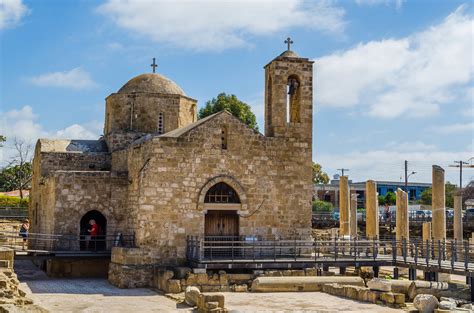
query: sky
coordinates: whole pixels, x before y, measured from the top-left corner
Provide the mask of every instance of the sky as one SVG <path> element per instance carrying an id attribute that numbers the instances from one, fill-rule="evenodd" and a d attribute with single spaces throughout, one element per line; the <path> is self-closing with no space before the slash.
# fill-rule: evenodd
<path id="1" fill-rule="evenodd" d="M 153 57 L 157 59 L 157 72 L 170 78 L 183 88 L 187 95 L 198 100 L 198 108 L 221 92 L 233 94 L 250 105 L 257 118 L 260 130 L 264 130 L 264 65 L 286 49 L 285 40 L 289 35 L 294 42 L 292 49 L 301 56 L 314 60 L 313 139 L 313 157 L 331 177 L 344 167 L 351 180 L 360 181 L 368 179 L 400 181 L 406 159 L 411 181 L 431 182 L 431 165 L 438 164 L 446 169 L 446 180 L 458 184 L 459 169 L 448 166 L 456 160 L 467 161 L 474 156 L 474 52 L 474 6 L 471 1 L 401 0 L 243 0 L 237 1 L 191 0 L 78 0 L 74 1 L 52 0 L 35 1 L 21 0 L 0 0 L 0 133 L 10 139 L 0 151 L 0 165 L 8 163 L 13 154 L 12 139 L 16 137 L 34 145 L 37 138 L 97 139 L 103 132 L 105 99 L 134 76 L 151 71 L 150 64 Z M 464 170 L 464 183 L 474 178 L 474 168 Z"/>

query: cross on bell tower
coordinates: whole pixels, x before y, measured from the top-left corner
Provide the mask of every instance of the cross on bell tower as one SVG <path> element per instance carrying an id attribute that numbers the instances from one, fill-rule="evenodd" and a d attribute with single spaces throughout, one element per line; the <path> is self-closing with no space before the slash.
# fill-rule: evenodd
<path id="1" fill-rule="evenodd" d="M 291 40 L 291 38 L 289 37 L 283 42 L 287 44 L 287 50 L 290 51 L 291 49 L 291 44 L 295 43 Z"/>
<path id="2" fill-rule="evenodd" d="M 155 72 L 155 70 L 157 66 L 156 61 L 155 63 L 156 59 L 154 58 L 153 57 L 153 62 L 150 66 L 152 67 L 153 71 L 154 74 Z"/>

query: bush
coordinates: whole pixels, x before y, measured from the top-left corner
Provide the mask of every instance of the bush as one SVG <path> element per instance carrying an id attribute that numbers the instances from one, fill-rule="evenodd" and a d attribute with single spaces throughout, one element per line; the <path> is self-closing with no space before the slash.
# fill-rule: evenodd
<path id="1" fill-rule="evenodd" d="M 332 203 L 319 200 L 314 200 L 312 204 L 312 208 L 313 212 L 329 212 L 333 210 L 333 208 Z"/>
<path id="2" fill-rule="evenodd" d="M 0 193 L 0 207 L 28 207 L 29 199 L 28 197 L 21 199 L 18 197 L 2 195 Z"/>

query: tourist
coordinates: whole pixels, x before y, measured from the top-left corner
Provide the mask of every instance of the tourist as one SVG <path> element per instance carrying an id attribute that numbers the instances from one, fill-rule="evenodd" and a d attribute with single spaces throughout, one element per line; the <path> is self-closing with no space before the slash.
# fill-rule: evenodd
<path id="1" fill-rule="evenodd" d="M 94 242 L 94 250 L 96 250 L 96 243 L 98 232 L 98 226 L 95 220 L 93 219 L 92 219 L 89 221 L 90 227 L 88 230 L 90 238 L 88 239 Z"/>
<path id="2" fill-rule="evenodd" d="M 22 245 L 22 249 L 25 250 L 25 245 L 28 237 L 29 227 L 29 220 L 27 219 L 25 219 L 22 225 L 21 225 L 19 234 L 23 239 Z"/>

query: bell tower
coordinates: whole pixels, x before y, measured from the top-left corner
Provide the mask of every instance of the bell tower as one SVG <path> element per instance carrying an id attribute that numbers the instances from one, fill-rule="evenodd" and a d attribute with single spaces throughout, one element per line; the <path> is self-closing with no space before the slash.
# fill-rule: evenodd
<path id="1" fill-rule="evenodd" d="M 289 38 L 284 42 L 288 44 L 288 49 L 278 56 L 265 66 L 265 135 L 268 137 L 288 137 L 297 138 L 311 143 L 312 135 L 312 112 L 313 90 L 313 62 L 306 58 L 302 58 L 290 49 L 293 41 Z"/>

